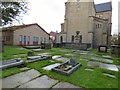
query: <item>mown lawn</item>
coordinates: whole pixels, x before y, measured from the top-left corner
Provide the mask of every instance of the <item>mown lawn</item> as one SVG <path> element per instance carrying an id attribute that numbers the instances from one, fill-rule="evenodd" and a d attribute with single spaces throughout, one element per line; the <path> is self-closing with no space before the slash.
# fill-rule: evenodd
<path id="1" fill-rule="evenodd" d="M 102 55 L 112 55 L 108 52 L 109 53 L 101 53 L 96 51 L 98 50 L 93 49 L 89 51 L 86 55 L 74 56 L 68 56 L 64 55 L 67 53 L 70 52 L 74 53 L 75 51 L 70 49 L 54 48 L 46 50 L 44 50 L 39 52 L 35 52 L 35 55 L 42 53 L 51 53 L 51 55 L 60 55 L 69 58 L 76 58 L 78 62 L 79 62 L 83 65 L 81 67 L 77 69 L 74 73 L 69 76 L 65 76 L 51 71 L 48 71 L 41 69 L 45 66 L 55 63 L 60 62 L 55 60 L 53 61 L 55 62 L 50 62 L 50 60 L 38 61 L 39 62 L 29 63 L 28 62 L 27 67 L 31 69 L 35 69 L 42 73 L 43 74 L 45 74 L 52 78 L 62 81 L 65 81 L 81 87 L 86 88 L 118 88 L 118 83 L 120 76 L 120 72 L 116 72 L 104 69 L 98 68 L 94 68 L 86 65 L 88 64 L 89 59 L 82 59 L 83 56 L 89 56 L 91 53 L 93 56 L 98 55 L 98 57 L 102 57 Z M 17 54 L 25 54 L 30 50 L 23 50 L 25 49 L 19 50 L 18 47 L 6 46 L 5 48 L 5 52 L 3 54 L 3 60 L 5 60 L 13 58 L 12 55 Z M 20 70 L 20 68 L 14 67 L 2 71 L 0 74 L 2 73 L 1 77 L 3 78 L 23 71 Z M 120 65 L 119 61 L 120 59 L 114 56 L 112 59 L 113 60 L 113 64 Z M 103 75 L 103 73 L 108 73 L 116 76 L 116 78 L 111 78 L 107 76 Z M 87 68 L 91 68 L 95 71 L 90 71 L 84 70 Z M 67 52 L 62 52 L 59 50 L 64 50 L 69 51 Z M 26 57 L 23 58 L 26 59 Z"/>

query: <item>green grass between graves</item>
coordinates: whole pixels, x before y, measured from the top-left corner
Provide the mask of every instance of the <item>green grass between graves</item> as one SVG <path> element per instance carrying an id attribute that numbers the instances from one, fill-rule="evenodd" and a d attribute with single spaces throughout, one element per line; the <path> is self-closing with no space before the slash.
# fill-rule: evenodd
<path id="1" fill-rule="evenodd" d="M 42 73 L 43 74 L 47 75 L 52 78 L 62 81 L 65 81 L 81 87 L 86 88 L 118 88 L 118 83 L 120 76 L 120 74 L 117 72 L 112 71 L 104 69 L 87 66 L 87 61 L 88 63 L 89 59 L 81 59 L 82 56 L 86 56 L 90 54 L 95 55 L 100 55 L 97 57 L 102 57 L 102 55 L 111 55 L 108 53 L 100 53 L 96 51 L 98 50 L 93 49 L 88 52 L 89 53 L 85 55 L 75 56 L 67 56 L 63 54 L 65 54 L 68 52 L 61 52 L 58 50 L 64 50 L 64 49 L 58 48 L 52 48 L 52 49 L 40 51 L 41 52 L 35 52 L 36 55 L 42 53 L 51 53 L 51 55 L 61 55 L 68 58 L 76 58 L 78 62 L 82 63 L 82 66 L 75 71 L 74 73 L 69 76 L 65 76 L 57 73 L 55 72 L 50 71 L 46 71 L 42 69 L 43 67 L 54 63 L 55 63 L 60 61 L 50 62 L 50 60 L 39 61 L 37 62 L 27 64 L 27 67 L 31 69 L 35 69 Z M 29 51 L 27 50 L 19 50 L 18 47 L 12 46 L 7 46 L 6 45 L 5 50 L 3 53 L 3 60 L 11 59 L 13 58 L 12 55 L 17 54 L 25 54 Z M 8 76 L 13 75 L 17 73 L 21 72 L 23 71 L 19 69 L 21 68 L 14 67 L 12 68 L 6 69 L 1 72 L 0 73 L 0 77 L 3 78 Z M 120 65 L 119 62 L 120 59 L 116 57 L 112 58 L 114 64 L 119 65 Z M 101 73 L 108 73 L 116 76 L 118 78 L 111 78 L 104 75 Z M 86 71 L 85 68 L 92 68 L 95 70 L 93 71 Z M 74 53 L 73 50 L 69 49 L 65 49 L 65 50 L 67 50 Z M 22 57 L 25 59 L 26 59 L 26 57 Z"/>

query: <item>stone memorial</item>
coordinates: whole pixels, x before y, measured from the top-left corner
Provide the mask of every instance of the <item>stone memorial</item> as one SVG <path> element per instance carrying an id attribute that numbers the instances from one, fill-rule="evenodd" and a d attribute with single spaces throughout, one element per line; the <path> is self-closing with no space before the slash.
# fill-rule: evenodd
<path id="1" fill-rule="evenodd" d="M 106 52 L 107 54 L 107 46 L 100 45 L 98 49 L 99 52 Z"/>
<path id="2" fill-rule="evenodd" d="M 56 72 L 67 76 L 71 74 L 81 66 L 82 64 L 75 61 L 77 60 L 73 59 L 70 59 L 70 60 L 54 68 L 51 68 L 53 69 L 51 70 Z"/>
<path id="3" fill-rule="evenodd" d="M 21 58 L 15 58 L 17 59 L 6 60 L 0 61 L 1 64 L 0 65 L 1 65 L 0 68 L 0 69 L 4 69 L 16 66 L 19 66 L 23 64 L 23 60 L 22 62 Z"/>

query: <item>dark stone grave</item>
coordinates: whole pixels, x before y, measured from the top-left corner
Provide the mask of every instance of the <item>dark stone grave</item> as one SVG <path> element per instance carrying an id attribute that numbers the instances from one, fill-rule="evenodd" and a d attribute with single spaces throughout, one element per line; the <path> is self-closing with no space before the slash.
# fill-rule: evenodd
<path id="1" fill-rule="evenodd" d="M 107 54 L 107 46 L 101 45 L 100 45 L 98 49 L 99 52 L 106 52 Z"/>
<path id="2" fill-rule="evenodd" d="M 6 60 L 0 61 L 1 64 L 0 65 L 1 65 L 0 68 L 1 69 L 5 69 L 10 67 L 23 65 L 23 60 L 22 62 L 21 58 L 17 58 L 17 59 Z"/>

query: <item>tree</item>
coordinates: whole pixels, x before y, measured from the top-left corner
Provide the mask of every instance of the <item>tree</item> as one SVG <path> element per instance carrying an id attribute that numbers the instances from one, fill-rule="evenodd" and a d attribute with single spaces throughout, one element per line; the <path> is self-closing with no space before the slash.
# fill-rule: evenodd
<path id="1" fill-rule="evenodd" d="M 24 1 L 26 0 L 17 2 L 14 0 L 13 1 L 15 2 L 1 2 L 0 5 L 0 10 L 2 14 L 1 18 L 3 19 L 1 19 L 2 25 L 12 24 L 13 21 L 18 21 L 19 22 L 22 16 L 21 15 L 26 13 L 28 11 L 27 4 L 28 6 L 28 2 Z"/>
<path id="2" fill-rule="evenodd" d="M 115 33 L 112 37 L 112 41 L 111 39 L 112 45 L 120 45 L 120 31 L 117 36 Z"/>

